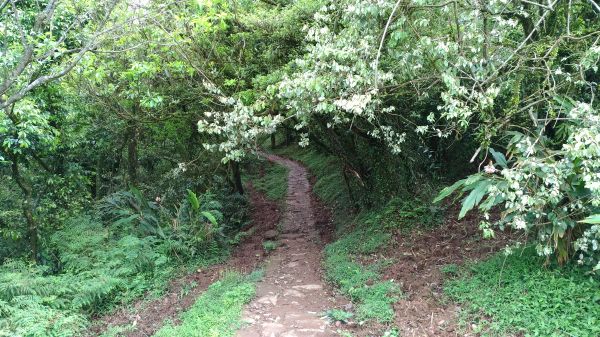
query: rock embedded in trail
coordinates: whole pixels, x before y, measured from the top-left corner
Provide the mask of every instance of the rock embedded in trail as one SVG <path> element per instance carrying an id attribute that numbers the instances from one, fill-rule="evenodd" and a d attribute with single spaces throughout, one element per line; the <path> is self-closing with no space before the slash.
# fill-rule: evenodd
<path id="1" fill-rule="evenodd" d="M 273 240 L 277 238 L 279 234 L 276 230 L 270 230 L 263 233 L 263 237 L 268 240 Z"/>

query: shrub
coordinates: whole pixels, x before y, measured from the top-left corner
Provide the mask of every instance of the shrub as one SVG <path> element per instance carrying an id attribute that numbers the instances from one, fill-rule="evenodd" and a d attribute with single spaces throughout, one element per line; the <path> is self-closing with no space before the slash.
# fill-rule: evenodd
<path id="1" fill-rule="evenodd" d="M 196 263 L 209 263 L 224 255 L 227 250 L 224 223 L 225 216 L 219 211 L 223 207 L 210 195 L 197 196 L 190 191 L 175 213 L 163 208 L 157 203 L 147 201 L 139 191 L 133 190 L 129 192 L 119 192 L 104 199 L 98 208 L 100 216 L 84 215 L 67 220 L 62 229 L 52 235 L 48 243 L 57 259 L 56 264 L 51 266 L 34 265 L 26 261 L 16 260 L 7 262 L 0 266 L 0 336 L 74 336 L 84 329 L 90 315 L 100 314 L 119 304 L 128 302 L 151 290 L 162 289 L 178 267 L 189 261 Z"/>
<path id="2" fill-rule="evenodd" d="M 536 247 L 538 254 L 545 256 L 555 255 L 559 263 L 563 264 L 579 250 L 588 255 L 587 259 L 580 259 L 594 265 L 600 262 L 600 252 L 593 249 L 587 250 L 583 241 L 574 247 L 573 243 L 587 229 L 587 237 L 592 236 L 593 215 L 600 209 L 600 139 L 600 114 L 585 103 L 577 103 L 557 98 L 555 109 L 564 113 L 566 121 L 560 123 L 557 127 L 557 134 L 553 139 L 541 133 L 530 133 L 510 132 L 511 138 L 508 147 L 508 158 L 503 154 L 490 149 L 490 154 L 494 159 L 485 168 L 484 172 L 472 175 L 444 189 L 436 200 L 440 200 L 459 190 L 459 195 L 468 194 L 462 201 L 461 217 L 477 206 L 488 220 L 491 209 L 502 204 L 504 211 L 500 220 L 493 224 L 486 220 L 480 224 L 486 236 L 494 236 L 492 225 L 501 228 L 510 227 L 533 234 L 537 242 Z"/>

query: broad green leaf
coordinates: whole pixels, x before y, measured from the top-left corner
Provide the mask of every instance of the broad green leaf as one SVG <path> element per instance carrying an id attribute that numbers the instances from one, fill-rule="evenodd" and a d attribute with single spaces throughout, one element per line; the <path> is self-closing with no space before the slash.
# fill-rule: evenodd
<path id="1" fill-rule="evenodd" d="M 459 215 L 459 219 L 463 218 L 466 214 L 469 211 L 479 204 L 484 196 L 488 192 L 488 188 L 491 184 L 491 182 L 487 180 L 479 182 L 471 192 L 463 201 L 461 210 Z"/>
<path id="2" fill-rule="evenodd" d="M 596 215 L 592 215 L 578 222 L 581 222 L 579 223 L 594 224 L 600 224 L 600 214 L 594 214 Z"/>
<path id="3" fill-rule="evenodd" d="M 188 193 L 188 201 L 190 202 L 190 206 L 191 204 L 193 210 L 199 210 L 200 206 L 199 201 L 195 193 L 188 189 L 187 191 Z"/>
<path id="4" fill-rule="evenodd" d="M 463 179 L 454 183 L 453 185 L 445 187 L 433 201 L 435 203 L 437 203 L 444 199 L 453 193 L 459 188 L 467 181 L 467 179 Z"/>
<path id="5" fill-rule="evenodd" d="M 204 211 L 200 213 L 205 217 L 215 226 L 217 226 L 218 225 L 217 221 L 215 217 L 211 212 L 208 211 Z"/>
<path id="6" fill-rule="evenodd" d="M 134 214 L 124 218 L 123 218 L 114 222 L 113 225 L 114 226 L 121 226 L 121 225 L 129 223 L 139 218 L 139 214 Z"/>
<path id="7" fill-rule="evenodd" d="M 570 97 L 560 96 L 554 96 L 554 100 L 562 106 L 566 111 L 573 109 L 575 103 Z"/>
<path id="8" fill-rule="evenodd" d="M 489 148 L 490 152 L 494 158 L 496 163 L 500 165 L 501 167 L 506 168 L 508 167 L 506 158 L 505 158 L 504 154 L 501 153 L 496 151 L 493 148 Z"/>

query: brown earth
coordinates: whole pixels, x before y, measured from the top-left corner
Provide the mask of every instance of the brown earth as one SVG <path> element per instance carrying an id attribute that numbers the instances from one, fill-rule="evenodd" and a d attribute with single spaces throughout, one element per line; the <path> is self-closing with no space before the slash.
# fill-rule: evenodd
<path id="1" fill-rule="evenodd" d="M 446 265 L 454 264 L 458 266 L 465 263 L 484 259 L 499 251 L 514 240 L 515 235 L 508 232 L 497 232 L 495 240 L 484 240 L 478 227 L 480 218 L 474 213 L 457 222 L 458 208 L 454 207 L 446 213 L 444 223 L 433 229 L 415 229 L 408 233 L 397 231 L 386 248 L 374 255 L 362 257 L 361 262 L 368 264 L 384 259 L 395 261 L 382 272 L 382 280 L 393 280 L 402 286 L 403 297 L 394 305 L 395 319 L 391 324 L 383 324 L 371 321 L 363 325 L 352 324 L 344 326 L 344 330 L 351 332 L 353 337 L 379 337 L 391 328 L 398 328 L 401 336 L 406 337 L 443 336 L 441 337 L 478 336 L 465 327 L 458 327 L 460 307 L 450 301 L 443 293 L 443 282 L 446 277 L 441 270 Z"/>
<path id="2" fill-rule="evenodd" d="M 417 336 L 473 336 L 470 331 L 457 327 L 459 307 L 448 300 L 443 294 L 444 275 L 441 270 L 444 266 L 452 264 L 459 265 L 472 261 L 481 260 L 499 251 L 513 240 L 514 234 L 507 232 L 497 232 L 495 240 L 484 240 L 478 227 L 480 218 L 475 213 L 457 222 L 458 208 L 455 207 L 447 213 L 443 224 L 435 229 L 423 231 L 415 230 L 406 236 L 398 232 L 392 240 L 393 244 L 382 253 L 385 257 L 394 259 L 395 263 L 389 266 L 384 273 L 384 279 L 393 279 L 402 284 L 404 297 L 394 305 L 396 315 L 394 324 L 399 328 L 402 336 L 410 337 Z"/>
<path id="3" fill-rule="evenodd" d="M 276 230 L 280 217 L 280 211 L 277 203 L 269 200 L 262 194 L 254 190 L 250 184 L 248 190 L 251 202 L 251 224 L 243 231 L 253 231 L 252 235 L 242 241 L 239 246 L 235 248 L 230 258 L 226 263 L 214 265 L 173 281 L 169 286 L 165 295 L 160 298 L 149 301 L 142 299 L 136 302 L 129 308 L 123 308 L 111 314 L 98 319 L 88 332 L 88 336 L 98 336 L 110 328 L 122 326 L 133 327 L 132 331 L 123 334 L 129 337 L 140 337 L 151 336 L 162 327 L 164 320 L 169 319 L 177 323 L 178 315 L 187 310 L 206 289 L 211 284 L 218 280 L 224 272 L 233 270 L 242 273 L 248 273 L 256 269 L 264 260 L 266 256 L 262 243 L 265 239 L 264 235 L 270 231 Z M 185 289 L 191 284 L 197 285 L 190 290 Z"/>

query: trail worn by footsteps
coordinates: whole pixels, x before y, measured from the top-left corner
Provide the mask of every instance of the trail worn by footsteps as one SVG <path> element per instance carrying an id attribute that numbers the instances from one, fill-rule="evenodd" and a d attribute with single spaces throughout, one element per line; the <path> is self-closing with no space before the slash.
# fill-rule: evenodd
<path id="1" fill-rule="evenodd" d="M 321 253 L 322 249 L 311 206 L 310 186 L 305 168 L 296 162 L 278 156 L 265 154 L 266 159 L 285 166 L 289 169 L 287 198 L 281 233 L 279 238 L 281 245 L 268 260 L 264 279 L 257 285 L 257 298 L 247 306 L 244 312 L 244 321 L 248 324 L 237 333 L 237 337 L 309 337 L 338 336 L 323 316 L 323 312 L 340 305 L 327 289 L 321 277 Z"/>

